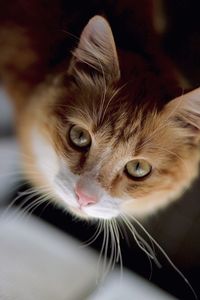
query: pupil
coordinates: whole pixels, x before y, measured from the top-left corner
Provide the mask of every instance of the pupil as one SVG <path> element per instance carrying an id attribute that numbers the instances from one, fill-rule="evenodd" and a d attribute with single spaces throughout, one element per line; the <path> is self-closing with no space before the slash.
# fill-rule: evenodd
<path id="1" fill-rule="evenodd" d="M 82 130 L 79 134 L 79 140 L 82 140 L 83 134 Z"/>
<path id="2" fill-rule="evenodd" d="M 139 161 L 136 165 L 136 170 L 137 172 L 140 168 L 140 164 Z"/>

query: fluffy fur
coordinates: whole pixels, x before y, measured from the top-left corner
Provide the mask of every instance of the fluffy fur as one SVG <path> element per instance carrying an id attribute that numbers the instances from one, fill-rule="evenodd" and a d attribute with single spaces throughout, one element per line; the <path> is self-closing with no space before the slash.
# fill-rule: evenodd
<path id="1" fill-rule="evenodd" d="M 151 34 L 153 46 L 141 53 L 137 51 L 116 48 L 110 25 L 103 16 L 94 16 L 85 26 L 70 59 L 50 72 L 42 65 L 40 77 L 36 76 L 39 62 L 42 58 L 31 44 L 30 34 L 21 29 L 8 25 L 0 30 L 0 43 L 5 52 L 6 47 L 10 47 L 11 36 L 8 31 L 17 36 L 13 52 L 5 54 L 0 62 L 2 78 L 16 105 L 18 129 L 23 151 L 25 155 L 24 168 L 28 179 L 41 191 L 50 195 L 53 201 L 81 217 L 109 219 L 122 215 L 143 216 L 153 212 L 178 198 L 198 174 L 200 125 L 200 88 L 181 96 L 176 73 L 171 64 L 159 48 L 155 33 Z M 72 125 L 79 125 L 90 133 L 92 144 L 86 153 L 73 148 L 69 140 L 69 131 Z M 125 168 L 126 163 L 136 158 L 148 160 L 152 167 L 151 175 L 141 180 L 135 180 L 126 175 Z M 77 185 L 81 186 L 88 194 L 97 197 L 97 202 L 80 208 L 75 191 Z M 18 54 L 21 60 L 9 61 Z M 21 48 L 27 49 L 27 53 L 20 54 Z"/>

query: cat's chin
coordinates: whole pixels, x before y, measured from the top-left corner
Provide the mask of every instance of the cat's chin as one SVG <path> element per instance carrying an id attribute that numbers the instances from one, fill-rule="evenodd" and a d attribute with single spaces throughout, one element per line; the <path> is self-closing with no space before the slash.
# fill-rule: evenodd
<path id="1" fill-rule="evenodd" d="M 88 220 L 92 218 L 82 210 L 80 208 L 70 207 L 70 209 L 69 209 L 72 214 L 76 217 L 82 219 Z"/>
<path id="2" fill-rule="evenodd" d="M 109 220 L 115 218 L 120 214 L 116 212 L 113 212 L 107 211 L 102 212 L 97 209 L 89 207 L 88 208 L 70 207 L 69 205 L 69 211 L 75 216 L 81 219 L 89 220 L 93 219 L 94 220 L 101 220 L 99 219 L 105 220 Z"/>

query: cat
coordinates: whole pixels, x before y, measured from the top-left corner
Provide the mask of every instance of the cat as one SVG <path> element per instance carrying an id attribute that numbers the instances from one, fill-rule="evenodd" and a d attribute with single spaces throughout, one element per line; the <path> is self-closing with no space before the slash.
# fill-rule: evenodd
<path id="1" fill-rule="evenodd" d="M 75 23 L 70 13 L 74 8 L 62 1 L 38 1 L 32 2 L 16 1 L 12 7 L 8 4 L 3 4 L 0 15 L 0 77 L 15 106 L 17 130 L 24 158 L 24 172 L 27 178 L 44 196 L 45 200 L 52 201 L 78 217 L 85 219 L 111 219 L 126 216 L 142 217 L 151 214 L 173 202 L 189 187 L 198 174 L 200 155 L 199 147 L 200 129 L 200 87 L 183 95 L 179 82 L 179 77 L 174 66 L 163 53 L 159 44 L 159 38 L 153 25 L 152 10 L 152 1 L 141 1 L 141 5 L 135 1 L 125 1 L 121 4 L 111 5 L 104 11 L 99 8 L 99 2 L 88 1 L 89 6 L 92 2 L 98 9 L 90 9 L 86 14 L 87 4 L 76 4 L 75 17 L 80 21 Z M 131 7 L 140 6 L 144 10 L 137 9 L 137 13 L 127 14 L 123 7 L 131 3 Z M 115 21 L 111 10 L 118 12 Z M 83 26 L 80 37 L 76 37 Z"/>

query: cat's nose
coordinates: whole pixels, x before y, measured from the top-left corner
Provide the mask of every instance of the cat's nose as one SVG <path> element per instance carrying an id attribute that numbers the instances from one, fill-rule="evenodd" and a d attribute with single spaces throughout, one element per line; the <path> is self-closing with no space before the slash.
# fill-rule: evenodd
<path id="1" fill-rule="evenodd" d="M 94 204 L 97 202 L 97 198 L 94 196 L 88 194 L 82 189 L 78 187 L 75 190 L 75 192 L 77 196 L 77 200 L 81 207 L 82 206 L 86 206 Z"/>

